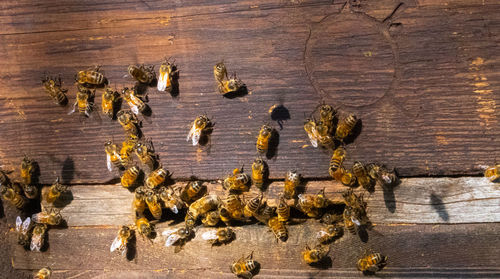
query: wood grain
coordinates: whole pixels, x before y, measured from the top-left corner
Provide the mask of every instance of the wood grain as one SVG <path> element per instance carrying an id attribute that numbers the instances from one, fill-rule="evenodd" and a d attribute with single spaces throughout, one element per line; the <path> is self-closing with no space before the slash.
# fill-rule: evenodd
<path id="1" fill-rule="evenodd" d="M 348 164 L 355 160 L 376 161 L 398 169 L 402 176 L 477 174 L 500 157 L 499 110 L 498 58 L 494 54 L 499 52 L 498 14 L 500 6 L 494 3 L 447 1 L 445 5 L 436 1 L 406 2 L 389 20 L 382 22 L 400 2 L 376 1 L 363 3 L 360 8 L 342 9 L 344 3 L 327 1 L 231 1 L 208 2 L 190 1 L 182 4 L 136 1 L 119 4 L 113 1 L 93 1 L 84 5 L 70 1 L 44 1 L 34 6 L 28 1 L 1 4 L 0 60 L 3 66 L 0 71 L 2 85 L 0 119 L 3 135 L 0 139 L 0 156 L 3 166 L 18 173 L 17 169 L 23 154 L 27 153 L 40 163 L 42 184 L 52 183 L 57 175 L 65 177 L 67 183 L 105 184 L 115 176 L 106 172 L 103 144 L 109 137 L 121 142 L 124 134 L 118 124 L 94 113 L 93 117 L 82 122 L 77 115 L 67 116 L 68 109 L 55 106 L 42 90 L 39 79 L 44 73 L 61 74 L 69 93 L 70 103 L 74 101 L 75 88 L 72 84 L 75 71 L 94 65 L 101 64 L 111 85 L 119 88 L 133 84 L 129 77 L 124 77 L 126 66 L 133 63 L 159 64 L 165 55 L 175 57 L 180 70 L 180 96 L 174 99 L 151 88 L 149 92 L 153 115 L 143 120 L 143 133 L 152 139 L 164 165 L 173 172 L 175 178 L 187 178 L 193 174 L 208 180 L 220 178 L 237 166 L 250 165 L 256 155 L 255 141 L 260 125 L 267 121 L 278 127 L 267 112 L 272 105 L 281 104 L 288 109 L 291 118 L 284 121 L 280 135 L 277 156 L 268 161 L 271 178 L 282 178 L 288 169 L 297 167 L 307 178 L 325 178 L 331 153 L 311 148 L 302 127 L 304 114 L 308 115 L 322 100 L 337 106 L 343 111 L 355 113 L 362 119 L 362 132 L 348 149 Z M 211 67 L 223 58 L 230 72 L 235 71 L 248 87 L 250 94 L 234 99 L 222 98 L 215 93 Z M 194 148 L 185 142 L 190 123 L 197 115 L 205 112 L 216 122 L 210 152 Z"/>
<path id="2" fill-rule="evenodd" d="M 498 186 L 484 178 L 462 177 L 464 178 L 419 178 L 403 179 L 401 184 L 392 192 L 384 191 L 378 186 L 376 191 L 370 195 L 366 195 L 368 203 L 368 214 L 371 221 L 377 224 L 391 224 L 395 223 L 418 224 L 447 223 L 471 223 L 500 222 L 500 190 Z M 133 194 L 119 185 L 82 185 L 71 187 L 71 197 L 66 197 L 61 213 L 69 226 L 124 225 L 133 222 L 132 206 Z M 341 193 L 348 188 L 334 182 L 326 181 L 311 181 L 306 184 L 306 193 L 314 194 L 325 187 L 329 199 L 342 201 Z M 269 199 L 272 205 L 283 190 L 283 182 L 277 181 L 270 185 L 265 196 Z M 221 195 L 225 194 L 220 184 L 214 183 L 206 184 L 209 192 Z M 248 197 L 255 196 L 258 190 L 254 188 L 243 196 Z M 170 222 L 175 219 L 172 213 L 164 218 Z M 186 183 L 178 183 L 177 186 L 182 186 Z"/>

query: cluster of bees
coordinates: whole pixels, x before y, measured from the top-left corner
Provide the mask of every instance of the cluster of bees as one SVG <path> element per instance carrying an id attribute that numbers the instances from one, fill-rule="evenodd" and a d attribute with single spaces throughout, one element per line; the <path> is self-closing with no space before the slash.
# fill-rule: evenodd
<path id="1" fill-rule="evenodd" d="M 27 214 L 34 208 L 36 209 L 41 202 L 41 211 L 33 214 L 23 221 L 21 217 L 17 215 L 15 229 L 18 235 L 18 244 L 33 251 L 40 252 L 44 247 L 46 232 L 50 226 L 57 226 L 61 224 L 63 220 L 56 203 L 63 193 L 67 191 L 67 187 L 61 184 L 58 177 L 54 184 L 48 188 L 46 192 L 42 192 L 38 184 L 38 164 L 26 155 L 21 162 L 20 171 L 21 182 L 12 182 L 5 171 L 0 170 L 0 194 L 3 199 L 10 202 L 11 205 Z"/>

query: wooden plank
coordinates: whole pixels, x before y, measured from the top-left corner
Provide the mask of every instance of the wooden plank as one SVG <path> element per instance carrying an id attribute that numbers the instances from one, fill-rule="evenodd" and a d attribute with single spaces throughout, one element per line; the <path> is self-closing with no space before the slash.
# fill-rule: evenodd
<path id="1" fill-rule="evenodd" d="M 150 88 L 150 104 L 154 115 L 144 120 L 144 134 L 153 140 L 164 165 L 174 172 L 176 178 L 187 178 L 193 174 L 208 180 L 220 178 L 236 166 L 250 165 L 255 156 L 255 140 L 260 124 L 268 121 L 278 128 L 267 112 L 273 104 L 284 104 L 292 118 L 283 122 L 277 156 L 268 162 L 271 178 L 282 178 L 287 169 L 297 167 L 307 178 L 325 178 L 330 153 L 310 148 L 302 127 L 304 114 L 309 114 L 322 100 L 357 114 L 363 121 L 362 133 L 349 148 L 348 164 L 355 160 L 376 161 L 396 167 L 402 176 L 466 174 L 480 174 L 482 165 L 488 165 L 500 157 L 499 110 L 498 59 L 494 54 L 499 52 L 498 14 L 500 7 L 494 3 L 447 2 L 445 6 L 429 0 L 421 6 L 408 3 L 394 14 L 393 22 L 403 23 L 387 31 L 381 22 L 398 4 L 388 1 L 370 3 L 357 10 L 339 12 L 342 3 L 304 1 L 300 4 L 259 1 L 227 5 L 226 0 L 209 3 L 193 1 L 185 5 L 160 6 L 158 11 L 149 10 L 147 2 L 130 1 L 123 6 L 110 1 L 99 4 L 81 5 L 67 1 L 54 5 L 48 1 L 40 5 L 22 3 L 2 4 L 1 21 L 8 26 L 0 37 L 2 67 L 0 76 L 4 89 L 0 95 L 3 104 L 0 117 L 5 137 L 0 137 L 0 156 L 5 169 L 15 169 L 26 152 L 40 162 L 42 183 L 52 183 L 56 175 L 71 177 L 71 183 L 105 183 L 114 177 L 105 171 L 103 144 L 109 137 L 121 142 L 123 135 L 118 124 L 96 115 L 82 124 L 76 115 L 66 116 L 67 109 L 54 106 L 41 89 L 39 78 L 46 72 L 53 74 L 61 73 L 73 103 L 75 88 L 71 85 L 75 71 L 100 63 L 114 87 L 130 86 L 133 82 L 123 76 L 129 63 L 158 64 L 164 55 L 175 57 L 181 71 L 179 99 L 173 99 Z M 219 59 L 224 59 L 230 71 L 236 71 L 252 93 L 237 99 L 225 99 L 214 93 L 211 67 Z M 196 115 L 205 112 L 216 122 L 210 153 L 192 147 L 184 141 L 190 123 Z M 65 162 L 74 167 L 65 169 Z"/>
<path id="2" fill-rule="evenodd" d="M 136 245 L 136 256 L 134 260 L 128 261 L 119 255 L 109 253 L 109 246 L 115 236 L 117 228 L 72 228 L 65 230 L 49 230 L 50 249 L 43 253 L 31 253 L 15 245 L 12 262 L 15 269 L 36 269 L 47 265 L 56 270 L 72 270 L 78 272 L 101 272 L 101 278 L 114 278 L 125 271 L 135 275 L 144 270 L 157 276 L 194 276 L 203 274 L 209 278 L 230 278 L 229 263 L 234 259 L 253 250 L 255 259 L 261 262 L 262 267 L 259 274 L 261 278 L 282 278 L 293 275 L 297 278 L 338 276 L 354 278 L 363 277 L 355 268 L 355 261 L 364 248 L 376 249 L 389 257 L 388 267 L 378 275 L 394 277 L 431 277 L 436 278 L 474 275 L 479 277 L 498 276 L 500 271 L 497 253 L 500 244 L 496 241 L 499 224 L 435 225 L 393 226 L 377 226 L 376 232 L 371 233 L 368 244 L 362 243 L 357 237 L 346 235 L 331 245 L 331 268 L 321 269 L 312 268 L 301 262 L 300 252 L 307 243 L 312 241 L 311 236 L 317 231 L 319 224 L 312 221 L 300 226 L 290 226 L 290 239 L 284 243 L 277 243 L 264 226 L 234 227 L 237 237 L 229 246 L 212 247 L 200 239 L 199 235 L 207 229 L 203 228 L 197 231 L 198 236 L 188 243 L 181 252 L 177 253 L 163 247 L 163 240 L 156 238 L 152 244 L 138 237 Z M 79 278 L 90 278 L 83 273 Z M 460 257 L 456 255 L 468 255 Z"/>
<path id="3" fill-rule="evenodd" d="M 401 184 L 391 193 L 378 188 L 373 194 L 367 195 L 368 209 L 368 214 L 371 221 L 377 224 L 405 223 L 413 224 L 452 223 L 471 223 L 500 222 L 500 190 L 496 184 L 490 182 L 485 178 L 463 177 L 461 178 L 417 178 L 403 179 Z M 69 226 L 116 225 L 123 225 L 133 222 L 132 206 L 133 194 L 119 185 L 81 185 L 71 187 L 72 200 L 65 201 L 61 213 Z M 335 182 L 327 181 L 311 181 L 306 184 L 306 193 L 315 194 L 324 187 L 329 198 L 336 200 L 342 200 L 341 193 L 347 188 Z M 272 182 L 268 189 L 266 195 L 272 204 L 283 190 L 283 181 Z M 209 192 L 221 195 L 225 195 L 220 183 L 207 184 Z M 250 193 L 245 193 L 247 197 L 255 195 L 258 190 L 252 188 Z M 170 221 L 174 216 L 170 215 L 165 218 Z M 184 182 L 176 185 L 183 186 Z"/>

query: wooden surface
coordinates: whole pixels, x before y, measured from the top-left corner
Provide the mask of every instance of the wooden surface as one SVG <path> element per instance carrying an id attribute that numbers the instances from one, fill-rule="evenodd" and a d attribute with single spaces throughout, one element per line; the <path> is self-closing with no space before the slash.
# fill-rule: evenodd
<path id="1" fill-rule="evenodd" d="M 127 65 L 134 63 L 159 64 L 165 55 L 175 57 L 180 71 L 180 93 L 177 99 L 149 88 L 150 103 L 153 114 L 143 120 L 145 136 L 151 137 L 164 165 L 171 170 L 176 178 L 186 178 L 194 174 L 205 179 L 218 179 L 242 164 L 249 166 L 256 155 L 255 142 L 259 127 L 266 121 L 279 128 L 267 112 L 272 105 L 281 104 L 287 108 L 291 118 L 282 122 L 277 155 L 269 161 L 271 178 L 282 178 L 288 169 L 297 168 L 307 178 L 325 178 L 330 154 L 310 147 L 302 127 L 304 114 L 309 115 L 320 102 L 324 101 L 362 118 L 362 133 L 348 149 L 349 163 L 355 160 L 376 161 L 396 167 L 402 176 L 477 174 L 482 172 L 481 166 L 491 164 L 500 157 L 498 65 L 499 40 L 498 19 L 499 5 L 488 1 L 450 1 L 436 5 L 436 1 L 404 2 L 386 22 L 400 1 L 364 1 L 359 8 L 346 9 L 342 2 L 320 1 L 265 1 L 254 2 L 191 1 L 175 4 L 131 0 L 125 4 L 98 1 L 82 4 L 69 1 L 43 1 L 36 5 L 21 1 L 1 4 L 0 60 L 4 66 L 0 69 L 2 109 L 0 115 L 3 136 L 0 140 L 2 164 L 8 169 L 16 168 L 25 152 L 40 162 L 42 183 L 51 183 L 56 175 L 62 175 L 71 183 L 105 183 L 116 175 L 105 172 L 104 142 L 110 138 L 122 142 L 122 128 L 116 123 L 96 114 L 82 123 L 78 116 L 66 114 L 69 109 L 55 106 L 42 90 L 39 79 L 44 73 L 61 74 L 69 92 L 70 104 L 74 101 L 75 87 L 72 83 L 75 72 L 99 63 L 113 87 L 132 86 L 131 78 L 124 76 Z M 250 94 L 234 99 L 223 98 L 214 92 L 212 66 L 223 58 L 230 72 L 235 71 L 248 87 Z M 185 140 L 191 120 L 205 112 L 216 122 L 210 153 L 192 147 Z"/>

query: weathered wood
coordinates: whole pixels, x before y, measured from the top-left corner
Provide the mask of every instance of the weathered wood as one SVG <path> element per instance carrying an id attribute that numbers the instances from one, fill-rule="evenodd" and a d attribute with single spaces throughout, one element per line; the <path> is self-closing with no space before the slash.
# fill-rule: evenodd
<path id="1" fill-rule="evenodd" d="M 2 3 L 0 21 L 3 27 L 0 33 L 1 60 L 0 79 L 2 83 L 0 121 L 2 128 L 0 155 L 4 167 L 15 171 L 25 152 L 40 162 L 42 183 L 51 183 L 58 174 L 64 177 L 68 183 L 105 183 L 115 176 L 106 172 L 103 144 L 109 137 L 121 142 L 123 135 L 118 124 L 96 114 L 82 123 L 77 115 L 66 116 L 68 109 L 55 106 L 42 90 L 39 79 L 44 73 L 61 74 L 69 91 L 70 103 L 74 101 L 75 88 L 72 84 L 74 73 L 93 64 L 101 64 L 113 87 L 131 86 L 132 80 L 123 76 L 129 63 L 159 64 L 164 55 L 175 57 L 180 70 L 180 94 L 177 100 L 149 88 L 152 115 L 144 120 L 144 134 L 153 140 L 163 163 L 178 178 L 187 178 L 193 174 L 205 179 L 219 179 L 236 166 L 250 165 L 256 155 L 255 142 L 259 126 L 264 122 L 272 121 L 267 111 L 273 104 L 284 104 L 292 118 L 284 121 L 276 157 L 268 161 L 272 178 L 282 178 L 287 169 L 297 168 L 308 178 L 326 177 L 330 154 L 310 147 L 302 127 L 304 114 L 309 114 L 322 100 L 337 106 L 342 110 L 356 113 L 363 121 L 361 134 L 348 149 L 348 166 L 353 160 L 376 161 L 396 167 L 403 176 L 464 174 L 479 174 L 482 166 L 490 164 L 500 157 L 499 110 L 498 58 L 494 55 L 499 52 L 498 14 L 500 6 L 489 2 L 448 1 L 444 5 L 435 1 L 407 2 L 386 22 L 402 23 L 390 26 L 382 22 L 400 2 L 382 1 L 362 3 L 360 8 L 342 9 L 344 3 L 327 1 L 273 1 L 201 2 L 195 1 L 179 4 L 138 1 L 129 1 L 125 4 L 112 1 L 77 4 L 72 2 L 48 1 L 35 5 L 28 2 Z M 223 58 L 230 72 L 236 71 L 249 88 L 249 95 L 233 99 L 222 98 L 215 93 L 211 66 Z M 216 122 L 210 153 L 194 148 L 185 142 L 189 124 L 197 114 L 206 113 Z"/>
<path id="2" fill-rule="evenodd" d="M 49 230 L 50 247 L 45 253 L 34 253 L 26 251 L 16 245 L 12 261 L 14 267 L 18 269 L 36 269 L 47 265 L 56 270 L 72 270 L 82 272 L 79 278 L 91 278 L 83 273 L 101 270 L 102 278 L 111 278 L 125 271 L 136 274 L 145 270 L 158 276 L 175 276 L 204 275 L 209 278 L 231 278 L 229 267 L 230 262 L 253 250 L 255 259 L 261 263 L 260 277 L 281 278 L 294 275 L 299 278 L 336 276 L 355 277 L 363 277 L 355 268 L 357 257 L 366 249 L 374 249 L 388 256 L 390 260 L 387 267 L 379 276 L 402 277 L 460 277 L 474 274 L 480 277 L 499 276 L 497 252 L 500 245 L 497 240 L 497 234 L 500 224 L 435 225 L 393 226 L 378 226 L 370 235 L 368 244 L 362 243 L 357 237 L 347 234 L 331 246 L 331 267 L 327 269 L 314 269 L 301 262 L 300 252 L 306 244 L 313 241 L 312 237 L 319 228 L 317 221 L 310 221 L 299 228 L 295 226 L 290 227 L 290 237 L 286 243 L 276 243 L 270 232 L 263 226 L 235 227 L 236 239 L 229 245 L 218 247 L 211 247 L 199 237 L 206 229 L 198 229 L 196 237 L 177 254 L 163 246 L 163 239 L 157 238 L 152 244 L 139 237 L 136 244 L 137 249 L 136 258 L 132 261 L 128 261 L 119 255 L 109 253 L 109 246 L 115 236 L 117 228 L 72 228 L 65 230 Z M 108 271 L 107 276 L 102 270 Z"/>
<path id="3" fill-rule="evenodd" d="M 406 223 L 419 224 L 442 223 L 467 223 L 500 222 L 500 190 L 496 184 L 490 182 L 485 178 L 462 177 L 464 178 L 417 178 L 403 179 L 401 185 L 395 188 L 393 192 L 383 191 L 379 186 L 372 195 L 366 195 L 368 203 L 368 214 L 372 222 L 379 224 Z M 72 200 L 62 201 L 66 205 L 62 209 L 61 213 L 69 226 L 110 225 L 122 225 L 131 223 L 134 217 L 131 206 L 134 195 L 119 185 L 80 185 L 82 186 L 71 186 Z M 328 197 L 334 200 L 342 200 L 341 193 L 347 188 L 335 182 L 327 181 L 311 181 L 306 184 L 306 193 L 314 194 L 325 187 Z M 283 182 L 278 181 L 271 184 L 268 189 L 266 196 L 272 204 L 283 190 Z M 207 184 L 209 192 L 225 195 L 221 185 L 215 184 Z M 250 193 L 245 193 L 246 197 L 255 195 L 258 190 L 253 188 Z M 173 215 L 168 215 L 166 219 L 172 219 Z M 175 186 L 182 186 L 186 183 L 179 183 Z"/>

